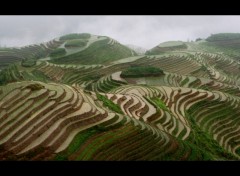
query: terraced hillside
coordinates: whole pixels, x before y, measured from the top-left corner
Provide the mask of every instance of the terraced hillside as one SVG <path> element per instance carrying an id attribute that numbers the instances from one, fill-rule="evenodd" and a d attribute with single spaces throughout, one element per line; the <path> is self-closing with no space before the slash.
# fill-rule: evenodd
<path id="1" fill-rule="evenodd" d="M 227 47 L 223 47 L 206 40 L 194 42 L 174 42 L 174 49 L 166 50 L 159 52 L 150 52 L 138 56 L 131 50 L 108 37 L 95 36 L 90 34 L 71 34 L 60 37 L 57 41 L 58 45 L 47 54 L 40 56 L 33 52 L 31 56 L 24 55 L 24 51 L 18 49 L 20 59 L 28 58 L 28 60 L 15 60 L 12 65 L 5 67 L 0 73 L 0 160 L 179 160 L 240 160 L 240 69 L 238 51 L 234 49 L 235 53 L 229 54 L 231 50 Z M 117 47 L 122 53 L 121 57 L 116 51 Z M 166 42 L 163 47 L 169 47 L 170 42 Z M 102 42 L 101 47 L 95 47 Z M 181 45 L 185 48 L 175 47 Z M 31 65 L 31 60 L 36 61 Z"/>
<path id="2" fill-rule="evenodd" d="M 186 44 L 184 42 L 180 41 L 170 41 L 162 43 L 157 46 L 146 52 L 146 54 L 159 54 L 169 51 L 179 50 L 183 50 L 187 48 Z"/>
<path id="3" fill-rule="evenodd" d="M 43 58 L 49 55 L 51 52 L 62 44 L 62 42 L 56 39 L 55 39 L 45 43 L 31 45 L 19 48 L 0 48 L 0 70 L 12 63 L 19 61 L 21 61 L 25 63 L 29 60 L 33 59 L 35 60 L 36 59 Z"/>
<path id="4" fill-rule="evenodd" d="M 117 41 L 111 38 L 105 36 L 101 36 L 93 35 L 86 33 L 82 33 L 84 34 L 71 34 L 64 36 L 60 37 L 60 40 L 65 42 L 59 47 L 66 50 L 66 53 L 61 55 L 57 55 L 56 57 L 52 57 L 52 58 L 51 62 L 61 64 L 89 64 L 87 65 L 96 64 L 103 64 L 107 63 L 124 58 L 137 55 L 136 52 L 129 48 L 121 44 Z"/>

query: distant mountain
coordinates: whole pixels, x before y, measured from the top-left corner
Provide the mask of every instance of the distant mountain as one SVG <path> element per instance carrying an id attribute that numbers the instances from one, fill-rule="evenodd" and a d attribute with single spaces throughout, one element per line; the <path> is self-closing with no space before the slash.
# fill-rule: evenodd
<path id="1" fill-rule="evenodd" d="M 201 40 L 196 42 L 192 42 L 184 43 L 188 45 L 188 50 L 202 51 L 206 52 L 223 53 L 233 57 L 235 59 L 239 61 L 240 51 L 240 33 L 219 33 L 217 34 L 212 34 L 204 40 Z"/>
<path id="2" fill-rule="evenodd" d="M 144 53 L 148 50 L 142 47 L 130 44 L 127 44 L 126 46 L 131 49 L 135 51 L 137 54 L 141 55 L 146 54 Z"/>
<path id="3" fill-rule="evenodd" d="M 213 34 L 206 39 L 206 41 L 207 41 L 218 46 L 220 46 L 230 48 L 234 48 L 239 49 L 240 47 L 240 33 L 221 33 L 217 34 Z"/>
<path id="4" fill-rule="evenodd" d="M 224 41 L 233 40 L 240 39 L 240 33 L 220 33 L 216 34 L 213 34 L 206 39 L 208 42 Z"/>
<path id="5" fill-rule="evenodd" d="M 147 51 L 146 54 L 154 54 L 152 55 L 160 54 L 164 52 L 178 50 L 187 49 L 187 45 L 184 42 L 180 41 L 167 41 L 169 42 L 165 42 L 161 43 L 157 46 Z"/>

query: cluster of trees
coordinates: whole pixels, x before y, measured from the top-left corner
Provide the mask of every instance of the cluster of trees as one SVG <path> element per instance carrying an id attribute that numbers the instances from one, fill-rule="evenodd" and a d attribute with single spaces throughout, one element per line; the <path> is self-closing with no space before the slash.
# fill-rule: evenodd
<path id="1" fill-rule="evenodd" d="M 16 65 L 15 64 L 11 64 L 13 65 L 10 65 L 6 68 L 0 71 L 0 85 L 4 85 L 10 82 L 13 82 L 18 80 L 16 79 L 21 79 L 21 75 L 20 75 Z M 14 76 L 13 74 L 14 71 Z"/>
<path id="2" fill-rule="evenodd" d="M 217 34 L 211 34 L 211 36 L 206 39 L 208 42 L 222 41 L 225 40 L 233 40 L 240 39 L 240 33 L 221 33 Z"/>
<path id="3" fill-rule="evenodd" d="M 21 65 L 24 67 L 31 67 L 35 65 L 36 65 L 36 60 L 31 58 L 26 58 L 21 61 Z"/>
<path id="4" fill-rule="evenodd" d="M 67 44 L 66 42 L 65 47 L 82 47 L 86 46 L 86 45 L 88 41 L 89 40 L 83 39 L 75 39 L 73 40 L 67 41 Z"/>
<path id="5" fill-rule="evenodd" d="M 201 41 L 202 39 L 203 38 L 198 38 L 194 41 L 198 42 L 196 41 Z"/>
<path id="6" fill-rule="evenodd" d="M 56 49 L 50 53 L 50 57 L 55 57 L 62 56 L 66 54 L 66 52 L 65 48 L 58 48 Z"/>
<path id="7" fill-rule="evenodd" d="M 6 84 L 7 80 L 6 76 L 6 72 L 7 71 L 3 70 L 1 71 L 0 72 L 0 85 L 2 85 Z"/>
<path id="8" fill-rule="evenodd" d="M 73 33 L 71 34 L 70 34 L 60 37 L 60 40 L 65 40 L 80 39 L 88 39 L 92 36 L 91 35 L 87 33 L 83 33 L 79 34 L 77 33 Z"/>

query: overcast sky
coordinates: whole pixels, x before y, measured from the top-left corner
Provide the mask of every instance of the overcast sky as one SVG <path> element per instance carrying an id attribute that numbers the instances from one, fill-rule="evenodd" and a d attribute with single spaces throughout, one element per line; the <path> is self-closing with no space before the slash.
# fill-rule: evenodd
<path id="1" fill-rule="evenodd" d="M 131 44 L 143 47 L 149 49 L 157 45 L 162 42 L 173 40 L 180 40 L 185 41 L 190 40 L 194 40 L 199 37 L 204 38 L 208 37 L 210 34 L 226 32 L 240 32 L 240 16 L 112 16 L 107 16 L 0 16 L 0 45 L 9 47 L 14 46 L 22 46 L 37 43 L 44 42 L 68 33 L 89 33 L 97 35 L 102 35 L 111 37 L 123 44 Z"/>

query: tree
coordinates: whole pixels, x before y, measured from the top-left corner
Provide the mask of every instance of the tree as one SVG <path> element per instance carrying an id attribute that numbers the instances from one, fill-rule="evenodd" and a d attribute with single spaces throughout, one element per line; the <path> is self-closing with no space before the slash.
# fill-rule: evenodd
<path id="1" fill-rule="evenodd" d="M 195 41 L 197 42 L 198 41 L 203 40 L 201 38 L 197 38 Z"/>

